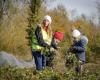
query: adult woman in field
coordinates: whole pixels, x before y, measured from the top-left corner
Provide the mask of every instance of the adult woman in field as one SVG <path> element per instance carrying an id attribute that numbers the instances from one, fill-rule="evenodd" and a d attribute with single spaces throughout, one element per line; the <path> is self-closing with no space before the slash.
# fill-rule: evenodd
<path id="1" fill-rule="evenodd" d="M 33 35 L 32 40 L 32 54 L 33 54 L 36 66 L 37 71 L 38 70 L 42 70 L 46 65 L 46 56 L 43 54 L 45 54 L 44 50 L 49 49 L 51 49 L 49 48 L 53 46 L 51 46 L 52 38 L 52 34 L 53 36 L 52 32 L 51 25 L 52 20 L 50 16 L 48 15 L 44 16 L 44 17 L 41 25 L 37 25 L 36 29 L 35 30 L 35 35 Z M 53 47 L 56 48 L 56 46 Z"/>

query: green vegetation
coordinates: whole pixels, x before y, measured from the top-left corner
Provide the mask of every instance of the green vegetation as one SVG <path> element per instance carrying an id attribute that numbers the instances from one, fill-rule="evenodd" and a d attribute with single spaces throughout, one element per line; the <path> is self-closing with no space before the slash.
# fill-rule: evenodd
<path id="1" fill-rule="evenodd" d="M 31 0 L 31 4 L 29 6 L 30 12 L 28 20 L 29 24 L 28 22 L 28 28 L 26 30 L 28 34 L 28 37 L 27 38 L 29 42 L 29 46 L 31 47 L 31 42 L 32 44 L 31 39 L 32 41 L 32 37 L 34 34 L 34 29 L 36 25 L 37 27 L 37 25 L 40 20 L 39 10 L 40 10 L 42 0 Z"/>
<path id="2" fill-rule="evenodd" d="M 56 66 L 56 69 L 54 69 L 48 68 L 43 71 L 39 72 L 35 71 L 36 70 L 32 68 L 30 69 L 21 69 L 10 67 L 0 67 L 0 80 L 99 80 L 100 78 L 100 53 L 100 23 L 99 25 L 95 25 L 92 21 L 83 16 L 78 17 L 77 19 L 73 21 L 69 20 L 67 11 L 65 11 L 65 8 L 61 5 L 60 5 L 56 8 L 52 10 L 48 11 L 44 5 L 43 1 L 47 1 L 45 0 L 31 0 L 30 4 L 25 4 L 23 8 L 22 6 L 22 9 L 19 9 L 18 6 L 13 6 L 12 2 L 13 0 L 4 0 L 6 6 L 9 5 L 9 8 L 4 11 L 8 13 L 6 14 L 4 16 L 2 7 L 3 7 L 2 1 L 0 0 L 0 51 L 5 51 L 17 56 L 17 58 L 25 59 L 26 60 L 30 60 L 32 59 L 31 55 L 30 40 L 32 35 L 35 27 L 38 22 L 41 22 L 43 15 L 48 14 L 52 17 L 52 27 L 53 31 L 60 31 L 64 32 L 65 36 L 64 37 L 64 41 L 59 45 L 61 48 L 57 59 L 55 62 Z M 82 31 L 89 39 L 89 43 L 87 47 L 87 51 L 86 55 L 87 59 L 87 63 L 85 66 L 86 69 L 84 71 L 82 75 L 79 75 L 74 72 L 73 68 L 65 68 L 64 66 L 65 54 L 69 47 L 72 41 L 70 31 L 71 33 L 71 28 L 74 26 Z M 100 10 L 99 6 L 98 6 L 99 12 Z"/>
<path id="3" fill-rule="evenodd" d="M 71 70 L 64 72 L 66 71 L 62 72 L 59 72 L 52 70 L 49 68 L 48 68 L 43 71 L 39 72 L 34 70 L 33 68 L 29 69 L 19 69 L 11 67 L 0 67 L 0 80 L 99 80 L 100 78 L 100 71 L 95 70 L 97 71 L 94 72 L 88 71 L 89 70 L 85 71 L 82 75 L 74 74 L 76 73 L 72 71 L 74 70 L 69 69 Z"/>

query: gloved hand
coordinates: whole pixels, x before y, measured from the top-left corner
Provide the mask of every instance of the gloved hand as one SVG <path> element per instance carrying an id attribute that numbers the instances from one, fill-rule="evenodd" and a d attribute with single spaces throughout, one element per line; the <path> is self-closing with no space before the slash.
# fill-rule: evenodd
<path id="1" fill-rule="evenodd" d="M 57 49 L 61 49 L 61 47 L 57 47 Z"/>
<path id="2" fill-rule="evenodd" d="M 56 50 L 52 47 L 50 49 L 51 52 Z"/>

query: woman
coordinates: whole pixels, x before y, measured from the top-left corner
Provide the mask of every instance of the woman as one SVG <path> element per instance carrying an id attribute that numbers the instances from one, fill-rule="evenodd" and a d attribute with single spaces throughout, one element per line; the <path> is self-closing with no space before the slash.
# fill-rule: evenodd
<path id="1" fill-rule="evenodd" d="M 50 16 L 49 15 L 45 15 L 47 16 L 44 16 L 43 21 L 41 27 L 39 24 L 37 27 L 35 31 L 35 34 L 32 38 L 32 53 L 34 57 L 36 66 L 37 71 L 38 70 L 42 70 L 46 65 L 46 58 L 44 54 L 45 54 L 44 51 L 45 49 L 49 49 L 51 47 L 52 37 L 51 23 L 52 21 Z"/>

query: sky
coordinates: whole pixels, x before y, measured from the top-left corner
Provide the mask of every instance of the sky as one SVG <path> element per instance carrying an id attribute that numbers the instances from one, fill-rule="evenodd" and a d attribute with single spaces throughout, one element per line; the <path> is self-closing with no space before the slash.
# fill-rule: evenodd
<path id="1" fill-rule="evenodd" d="M 49 2 L 47 5 L 48 9 L 52 9 L 58 5 L 59 4 L 63 5 L 66 9 L 68 12 L 69 14 L 70 12 L 71 17 L 73 15 L 74 16 L 84 14 L 87 16 L 93 16 L 91 15 L 97 16 L 98 15 L 97 12 L 97 7 L 96 9 L 97 6 L 96 1 L 100 1 L 100 0 L 54 0 L 54 2 Z M 74 13 L 76 14 L 72 14 L 72 12 Z"/>

